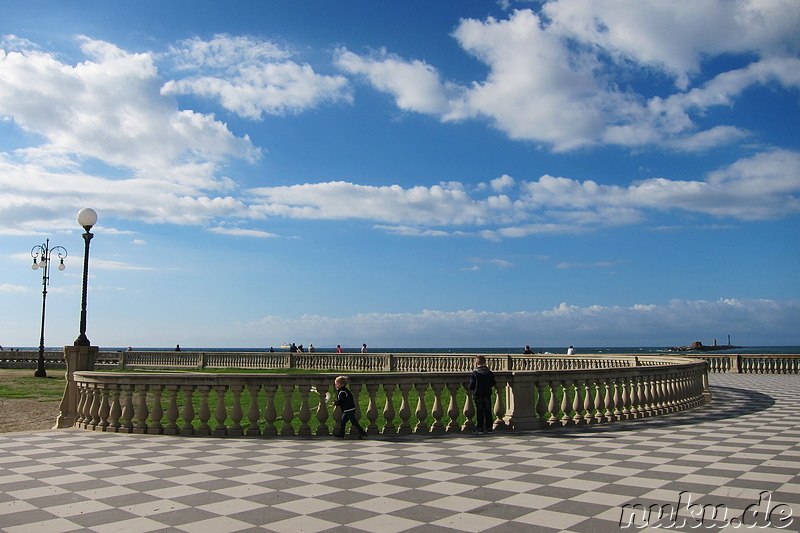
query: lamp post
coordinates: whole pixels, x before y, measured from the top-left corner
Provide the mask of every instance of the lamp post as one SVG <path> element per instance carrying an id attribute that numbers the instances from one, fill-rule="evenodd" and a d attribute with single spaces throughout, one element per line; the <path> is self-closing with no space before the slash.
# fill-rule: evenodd
<path id="1" fill-rule="evenodd" d="M 87 293 L 88 271 L 89 246 L 93 235 L 90 231 L 97 220 L 97 214 L 92 208 L 84 208 L 79 211 L 77 215 L 77 223 L 84 228 L 85 232 L 82 236 L 85 242 L 84 253 L 82 293 L 80 328 L 80 334 L 73 344 L 76 346 L 91 346 L 90 342 L 86 335 L 86 313 Z"/>
<path id="2" fill-rule="evenodd" d="M 33 263 L 31 267 L 34 270 L 42 269 L 42 308 L 41 319 L 40 340 L 37 365 L 37 369 L 34 373 L 35 377 L 46 377 L 46 372 L 44 360 L 44 340 L 46 303 L 47 287 L 49 283 L 49 279 L 50 261 L 53 254 L 57 254 L 59 261 L 58 270 L 62 271 L 65 269 L 64 258 L 67 257 L 67 250 L 61 246 L 55 246 L 50 248 L 48 238 L 44 244 L 34 246 L 31 251 L 31 255 L 33 259 Z"/>

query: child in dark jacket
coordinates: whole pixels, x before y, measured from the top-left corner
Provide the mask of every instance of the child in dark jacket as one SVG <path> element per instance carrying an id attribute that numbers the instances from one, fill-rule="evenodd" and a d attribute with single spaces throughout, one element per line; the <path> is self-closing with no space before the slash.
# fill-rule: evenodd
<path id="1" fill-rule="evenodd" d="M 486 365 L 485 356 L 479 354 L 475 359 L 475 368 L 470 375 L 470 379 L 468 389 L 472 391 L 473 399 L 476 411 L 476 429 L 475 434 L 480 435 L 484 433 L 484 430 L 490 434 L 493 430 L 493 418 L 491 400 L 492 388 L 497 384 L 493 373 Z"/>
<path id="2" fill-rule="evenodd" d="M 340 376 L 335 378 L 336 396 L 336 400 L 331 404 L 334 406 L 339 406 L 342 412 L 342 416 L 339 431 L 335 436 L 340 438 L 344 438 L 346 425 L 349 420 L 359 433 L 359 439 L 363 439 L 368 435 L 359 423 L 355 415 L 356 409 L 354 397 L 347 387 L 348 382 L 346 376 Z"/>

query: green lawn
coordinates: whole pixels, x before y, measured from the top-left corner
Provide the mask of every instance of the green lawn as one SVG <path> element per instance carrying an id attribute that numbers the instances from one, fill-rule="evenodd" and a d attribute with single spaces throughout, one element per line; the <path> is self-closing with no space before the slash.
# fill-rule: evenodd
<path id="1" fill-rule="evenodd" d="M 36 399 L 40 401 L 57 401 L 62 398 L 65 386 L 65 371 L 51 371 L 45 378 L 34 377 L 34 369 L 3 369 L 0 375 L 0 398 L 11 399 L 15 398 Z"/>

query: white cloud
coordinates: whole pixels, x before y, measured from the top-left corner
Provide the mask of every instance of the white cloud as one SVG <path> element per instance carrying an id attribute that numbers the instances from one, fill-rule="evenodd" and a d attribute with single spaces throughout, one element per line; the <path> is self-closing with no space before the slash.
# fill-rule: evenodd
<path id="1" fill-rule="evenodd" d="M 440 115 L 445 119 L 461 118 L 463 105 L 459 95 L 464 91 L 455 85 L 442 81 L 437 70 L 423 61 L 416 60 L 408 61 L 382 50 L 375 53 L 370 57 L 362 57 L 344 48 L 337 50 L 335 60 L 338 66 L 349 73 L 366 77 L 373 86 L 394 96 L 396 104 L 400 109 Z"/>
<path id="2" fill-rule="evenodd" d="M 601 227 L 625 226 L 646 222 L 651 213 L 682 211 L 743 220 L 765 220 L 792 216 L 800 211 L 800 153 L 788 151 L 772 151 L 745 158 L 709 174 L 706 180 L 676 180 L 653 178 L 623 186 L 545 175 L 534 181 L 523 181 L 518 184 L 516 196 L 478 196 L 485 188 L 469 193 L 462 184 L 451 182 L 430 187 L 367 186 L 344 182 L 332 182 L 252 189 L 251 216 L 280 216 L 308 219 L 366 219 L 377 223 L 375 227 L 403 235 L 424 236 L 443 236 L 455 233 L 443 228 L 458 226 L 460 236 L 471 228 L 486 239 L 519 238 L 537 234 L 582 232 Z M 504 176 L 492 182 L 492 188 L 507 188 L 518 183 L 511 176 Z"/>
<path id="3" fill-rule="evenodd" d="M 270 238 L 277 237 L 277 235 L 269 232 L 258 230 L 241 228 L 225 227 L 220 226 L 212 228 L 209 230 L 215 233 L 228 235 L 249 237 L 262 238 Z"/>
<path id="4" fill-rule="evenodd" d="M 510 347 L 528 344 L 535 347 L 562 346 L 664 346 L 686 345 L 697 339 L 710 345 L 716 337 L 721 343 L 729 333 L 736 345 L 797 345 L 800 341 L 795 326 L 800 320 L 800 303 L 792 301 L 721 299 L 714 301 L 673 300 L 665 304 L 635 304 L 628 306 L 591 305 L 583 307 L 563 303 L 551 309 L 542 311 L 492 312 L 468 310 L 454 311 L 425 310 L 419 313 L 363 314 L 340 318 L 306 314 L 297 318 L 266 317 L 256 322 L 243 325 L 241 334 L 283 338 L 308 339 L 317 346 L 356 345 L 365 342 L 370 346 L 407 346 L 409 337 L 420 346 L 441 347 Z"/>
<path id="5" fill-rule="evenodd" d="M 225 126 L 210 116 L 176 109 L 172 100 L 159 94 L 160 81 L 150 54 L 130 54 L 111 44 L 81 37 L 81 49 L 90 59 L 72 66 L 61 62 L 51 55 L 39 51 L 0 52 L 0 114 L 13 118 L 17 125 L 46 139 L 46 143 L 26 155 L 51 155 L 96 158 L 109 165 L 128 168 L 139 176 L 209 188 L 224 187 L 230 185 L 213 177 L 219 162 L 230 157 L 253 159 L 259 154 L 247 138 L 236 138 Z"/>
<path id="6" fill-rule="evenodd" d="M 15 285 L 7 283 L 2 283 L 4 284 L 0 284 L 0 292 L 13 293 L 20 293 L 29 291 L 27 287 Z"/>
<path id="7" fill-rule="evenodd" d="M 205 97 L 218 99 L 223 107 L 243 117 L 260 120 L 264 114 L 280 115 L 285 113 L 300 112 L 326 102 L 353 101 L 348 82 L 343 76 L 329 76 L 317 74 L 310 65 L 297 63 L 289 59 L 293 54 L 273 43 L 242 36 L 216 35 L 210 42 L 197 38 L 186 40 L 170 50 L 182 73 L 189 71 L 211 72 L 207 75 L 168 81 L 161 90 L 165 94 L 194 94 Z"/>
<path id="8" fill-rule="evenodd" d="M 161 83 L 151 54 L 130 54 L 109 43 L 82 37 L 78 40 L 88 60 L 72 65 L 39 50 L 0 51 L 0 116 L 12 119 L 16 125 L 39 136 L 43 143 L 0 155 L 0 185 L 5 193 L 0 198 L 0 226 L 4 234 L 27 234 L 43 227 L 73 229 L 74 223 L 62 216 L 90 204 L 100 211 L 113 212 L 117 217 L 183 224 L 199 224 L 217 216 L 227 216 L 242 209 L 244 204 L 229 196 L 214 196 L 216 192 L 236 189 L 232 180 L 218 176 L 222 163 L 229 158 L 255 159 L 260 154 L 247 137 L 235 137 L 226 126 L 210 116 L 178 109 L 174 100 L 159 93 Z M 116 179 L 92 175 L 98 166 Z"/>
<path id="9" fill-rule="evenodd" d="M 602 49 L 620 58 L 663 70 L 673 76 L 680 87 L 685 88 L 691 75 L 700 70 L 703 59 L 709 56 L 753 52 L 763 56 L 778 54 L 791 54 L 800 50 L 800 40 L 797 30 L 800 25 L 800 11 L 792 0 L 773 0 L 758 2 L 746 0 L 728 1 L 724 0 L 710 1 L 679 0 L 670 2 L 634 0 L 561 0 L 544 3 L 543 12 L 550 22 L 550 30 Z"/>
<path id="10" fill-rule="evenodd" d="M 696 119 L 713 106 L 730 106 L 745 89 L 757 84 L 795 88 L 800 86 L 800 60 L 795 56 L 800 47 L 800 5 L 789 0 L 756 3 L 745 0 L 681 1 L 554 0 L 545 3 L 539 15 L 528 9 L 513 12 L 507 19 L 463 20 L 452 34 L 464 50 L 488 65 L 488 76 L 465 87 L 446 80 L 435 67 L 418 60 L 407 60 L 383 50 L 366 58 L 345 49 L 337 55 L 338 66 L 351 74 L 362 74 L 376 89 L 393 95 L 399 108 L 438 116 L 443 120 L 484 117 L 512 139 L 535 141 L 561 152 L 599 144 L 630 146 L 657 145 L 680 151 L 699 151 L 741 140 L 749 133 L 728 123 L 713 125 L 703 131 Z M 619 79 L 629 79 L 631 71 L 675 79 L 679 91 L 667 96 L 639 94 L 630 87 L 620 86 Z M 746 67 L 719 74 L 698 87 L 691 88 L 691 82 L 709 75 L 702 71 L 706 59 L 735 54 L 757 58 Z"/>

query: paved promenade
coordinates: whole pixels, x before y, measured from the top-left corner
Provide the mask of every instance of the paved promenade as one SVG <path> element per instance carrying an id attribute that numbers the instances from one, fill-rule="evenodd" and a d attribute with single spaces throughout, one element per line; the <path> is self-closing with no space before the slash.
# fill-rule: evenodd
<path id="1" fill-rule="evenodd" d="M 12 533 L 82 531 L 175 531 L 220 533 L 238 531 L 318 532 L 436 532 L 455 531 L 518 532 L 559 531 L 597 533 L 661 528 L 676 531 L 699 531 L 715 525 L 741 531 L 800 531 L 800 375 L 711 375 L 713 403 L 700 409 L 642 421 L 514 435 L 503 434 L 436 438 L 412 437 L 359 440 L 311 439 L 224 439 L 112 434 L 67 430 L 0 435 L 0 530 Z"/>

